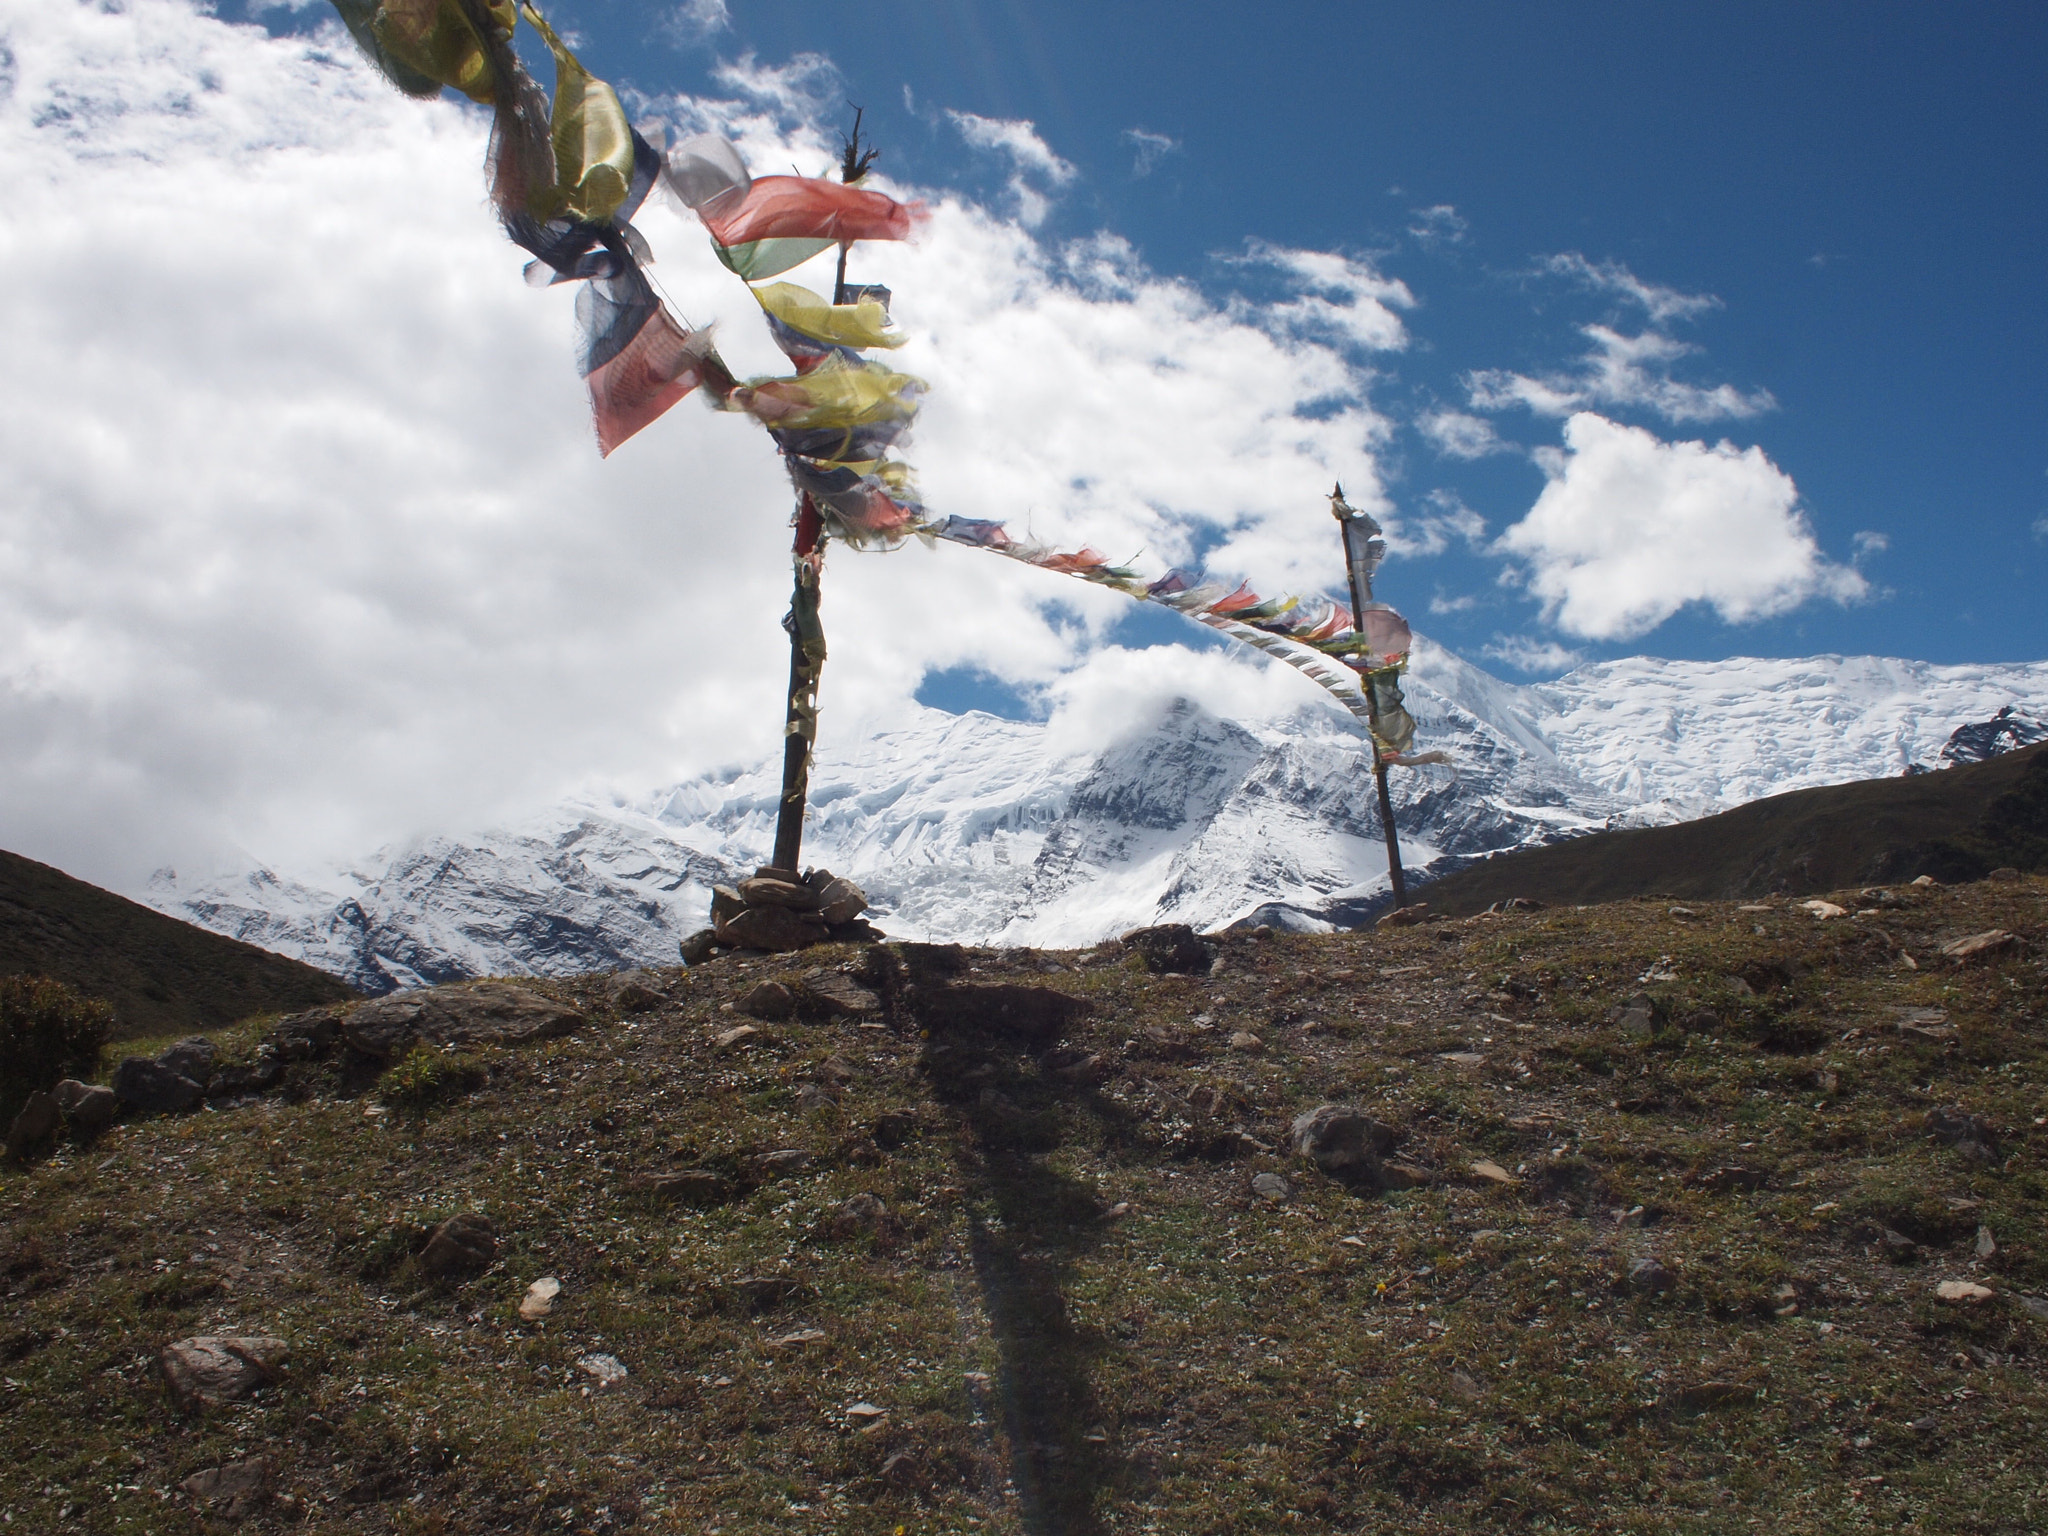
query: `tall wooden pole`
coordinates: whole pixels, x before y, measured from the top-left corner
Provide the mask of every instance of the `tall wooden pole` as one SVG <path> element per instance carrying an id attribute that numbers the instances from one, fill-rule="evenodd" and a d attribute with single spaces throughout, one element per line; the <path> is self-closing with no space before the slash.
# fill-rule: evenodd
<path id="1" fill-rule="evenodd" d="M 1331 497 L 1332 513 L 1340 525 L 1354 618 L 1354 631 L 1362 638 L 1365 632 L 1364 603 L 1371 600 L 1370 572 L 1366 562 L 1365 542 L 1381 532 L 1369 516 L 1351 507 L 1343 500 L 1341 484 L 1336 484 Z M 1361 677 L 1368 713 L 1379 807 L 1388 852 L 1391 889 L 1396 910 L 1407 905 L 1406 888 L 1388 782 L 1387 766 L 1380 751 L 1377 698 L 1368 674 Z"/>
<path id="2" fill-rule="evenodd" d="M 819 687 L 826 650 L 819 614 L 823 544 L 822 520 L 808 495 L 799 497 L 793 553 L 794 575 L 790 610 L 784 621 L 791 645 L 784 733 L 784 760 L 772 864 L 778 870 L 795 873 L 799 868 L 810 764 L 815 744 Z M 861 109 L 857 107 L 853 131 L 845 142 L 841 167 L 842 181 L 850 184 L 864 176 L 878 152 L 860 147 Z M 847 244 L 840 244 L 833 298 L 834 305 L 846 303 Z"/>

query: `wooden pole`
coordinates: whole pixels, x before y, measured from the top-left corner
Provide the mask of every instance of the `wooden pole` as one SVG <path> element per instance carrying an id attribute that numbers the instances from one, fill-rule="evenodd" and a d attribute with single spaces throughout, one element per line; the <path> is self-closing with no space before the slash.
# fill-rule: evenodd
<path id="1" fill-rule="evenodd" d="M 793 553 L 794 575 L 790 610 L 783 623 L 791 642 L 784 734 L 784 760 L 772 864 L 777 870 L 798 872 L 807 800 L 808 774 L 816 738 L 818 696 L 826 650 L 819 614 L 823 544 L 822 520 L 808 495 L 799 497 Z M 845 141 L 841 167 L 842 181 L 850 184 L 865 175 L 878 154 L 872 149 L 863 150 L 860 143 L 861 109 L 857 107 L 852 133 Z M 838 255 L 833 302 L 842 305 L 846 299 L 847 244 L 842 243 Z"/>
<path id="2" fill-rule="evenodd" d="M 1388 852 L 1391 889 L 1396 910 L 1408 905 L 1386 766 L 1379 748 L 1377 700 L 1368 676 L 1361 677 L 1371 731 L 1378 802 Z M 1369 578 L 1364 578 L 1353 554 L 1353 538 L 1370 536 L 1361 524 L 1363 517 L 1343 501 L 1341 484 L 1336 485 L 1331 498 L 1333 515 L 1340 524 L 1356 634 L 1364 636 L 1364 603 L 1370 599 Z"/>

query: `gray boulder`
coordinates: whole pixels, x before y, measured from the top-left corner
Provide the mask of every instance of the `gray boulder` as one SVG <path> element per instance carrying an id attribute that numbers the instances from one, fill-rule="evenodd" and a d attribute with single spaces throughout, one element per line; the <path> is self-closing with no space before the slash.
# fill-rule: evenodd
<path id="1" fill-rule="evenodd" d="M 37 1091 L 28 1095 L 23 1107 L 14 1120 L 6 1136 L 5 1153 L 10 1159 L 22 1160 L 53 1136 L 62 1122 L 57 1100 L 49 1092 Z"/>
<path id="2" fill-rule="evenodd" d="M 218 1050 L 212 1042 L 204 1037 L 191 1037 L 178 1042 L 161 1053 L 156 1059 L 157 1063 L 182 1076 L 202 1084 L 207 1082 L 212 1073 Z"/>
<path id="3" fill-rule="evenodd" d="M 110 1124 L 118 1111 L 119 1101 L 113 1089 L 103 1086 L 86 1084 L 73 1079 L 66 1079 L 57 1084 L 51 1094 L 79 1137 L 88 1139 L 100 1133 Z"/>
<path id="4" fill-rule="evenodd" d="M 1140 955 L 1147 969 L 1155 973 L 1208 974 L 1214 961 L 1215 949 L 1185 924 L 1163 924 L 1133 930 L 1122 936 L 1123 945 Z"/>
<path id="5" fill-rule="evenodd" d="M 488 1218 L 474 1213 L 461 1213 L 438 1224 L 431 1232 L 419 1256 L 420 1266 L 429 1273 L 440 1278 L 455 1278 L 474 1273 L 487 1267 L 495 1256 L 497 1245 L 495 1226 Z"/>
<path id="6" fill-rule="evenodd" d="M 202 1084 L 151 1058 L 130 1057 L 122 1061 L 113 1074 L 111 1089 L 119 1100 L 144 1113 L 179 1113 L 195 1107 L 204 1095 Z"/>
<path id="7" fill-rule="evenodd" d="M 281 1339 L 255 1335 L 192 1336 L 164 1346 L 158 1361 L 174 1404 L 183 1410 L 241 1400 L 275 1379 L 289 1356 L 289 1345 Z"/>
<path id="8" fill-rule="evenodd" d="M 569 1033 L 587 1023 L 583 1015 L 524 986 L 498 981 L 404 991 L 361 1005 L 342 1022 L 342 1035 L 353 1048 L 373 1057 L 391 1058 L 402 1054 L 418 1039 L 441 1047 L 519 1044 Z"/>
<path id="9" fill-rule="evenodd" d="M 1291 1141 L 1294 1153 L 1314 1163 L 1321 1171 L 1345 1179 L 1380 1183 L 1382 1176 L 1381 1156 L 1394 1146 L 1395 1131 L 1371 1118 L 1355 1105 L 1323 1104 L 1296 1117 L 1291 1126 Z"/>

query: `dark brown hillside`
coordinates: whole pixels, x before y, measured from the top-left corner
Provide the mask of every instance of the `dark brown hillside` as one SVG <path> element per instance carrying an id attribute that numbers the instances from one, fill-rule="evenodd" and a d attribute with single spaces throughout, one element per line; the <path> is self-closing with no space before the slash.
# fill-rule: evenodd
<path id="1" fill-rule="evenodd" d="M 16 854 L 0 851 L 0 974 L 43 973 L 114 1005 L 118 1037 L 179 1032 L 220 1026 L 253 1014 L 301 1009 L 354 997 L 353 991 L 334 977 L 297 961 L 194 927 Z"/>
<path id="2" fill-rule="evenodd" d="M 1975 879 L 2000 866 L 2034 871 L 2048 865 L 2048 744 L 1940 772 L 1797 791 L 1760 800 L 1719 815 L 1673 826 L 1598 833 L 1543 848 L 1499 855 L 1430 884 L 1425 896 L 1434 911 L 1461 916 L 1516 896 L 1554 905 L 1581 905 L 1655 894 L 1694 900 L 1727 900 L 1768 895 L 1802 895 L 1929 875 L 1947 884 Z"/>

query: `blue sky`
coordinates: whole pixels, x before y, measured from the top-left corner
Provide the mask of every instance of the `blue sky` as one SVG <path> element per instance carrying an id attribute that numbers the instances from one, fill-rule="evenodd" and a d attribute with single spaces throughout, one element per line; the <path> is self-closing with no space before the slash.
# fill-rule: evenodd
<path id="1" fill-rule="evenodd" d="M 1052 202 L 1046 235 L 1117 231 L 1158 271 L 1225 288 L 1247 241 L 1364 254 L 1414 291 L 1413 346 L 1380 362 L 1374 399 L 1401 427 L 1384 458 L 1392 500 L 1412 513 L 1451 493 L 1498 531 L 1528 510 L 1544 479 L 1525 453 L 1448 458 L 1412 425 L 1435 408 L 1468 409 L 1472 373 L 1566 371 L 1586 348 L 1581 325 L 1640 329 L 1642 309 L 1542 266 L 1565 252 L 1621 267 L 1646 284 L 1719 301 L 1662 328 L 1692 351 L 1672 364 L 1674 378 L 1772 402 L 1750 414 L 1671 422 L 1640 406 L 1611 400 L 1602 413 L 1675 437 L 1758 446 L 1792 481 L 1824 552 L 1865 572 L 1870 595 L 1734 625 L 1693 603 L 1647 633 L 1613 641 L 1545 626 L 1526 592 L 1498 586 L 1499 563 L 1461 545 L 1389 566 L 1383 589 L 1435 636 L 1477 658 L 1502 635 L 1532 637 L 1592 658 L 1644 650 L 1675 656 L 1879 652 L 1946 661 L 2032 659 L 2048 654 L 2048 392 L 2037 381 L 2048 346 L 2048 184 L 2047 11 L 2032 5 L 1764 4 L 1345 4 L 1280 8 L 904 3 L 873 25 L 831 6 L 735 3 L 682 9 L 650 28 L 642 5 L 561 6 L 594 69 L 654 91 L 713 89 L 706 66 L 749 53 L 775 64 L 812 50 L 830 57 L 899 177 L 991 191 L 994 168 L 966 157 L 940 110 L 1027 121 L 1077 174 Z M 1558 419 L 1513 409 L 1482 413 L 1506 442 L 1525 449 L 1557 444 Z"/>
<path id="2" fill-rule="evenodd" d="M 594 69 L 667 134 L 728 133 L 760 171 L 825 168 L 852 101 L 866 107 L 882 185 L 931 209 L 917 241 L 860 247 L 853 276 L 893 285 L 903 368 L 931 382 L 909 454 L 932 513 L 997 518 L 1065 547 L 1088 542 L 1151 571 L 1196 560 L 1275 592 L 1342 581 L 1324 499 L 1333 478 L 1385 522 L 1393 548 L 1379 587 L 1425 634 L 1504 676 L 1532 681 L 1599 658 L 1876 653 L 1959 663 L 2048 657 L 2048 393 L 2040 389 L 2047 15 L 2039 6 L 1725 5 L 978 6 L 568 0 L 550 11 Z M 779 751 L 790 488 L 768 441 L 750 421 L 690 399 L 602 460 L 575 364 L 572 288 L 530 289 L 483 196 L 485 111 L 400 97 L 361 62 L 322 3 L 0 0 L 0 172 L 22 240 L 0 243 L 0 463 L 0 844 L 131 890 L 151 867 L 242 849 L 283 867 L 520 813 L 573 792 L 630 795 Z M 827 569 L 826 746 L 902 722 L 919 702 L 1041 716 L 1079 751 L 1176 694 L 1241 719 L 1332 706 L 1300 675 L 1116 595 L 962 548 L 835 553 Z M 742 372 L 781 372 L 752 301 L 676 206 L 639 214 L 663 290 Z M 826 259 L 791 278 L 828 287 Z"/>

